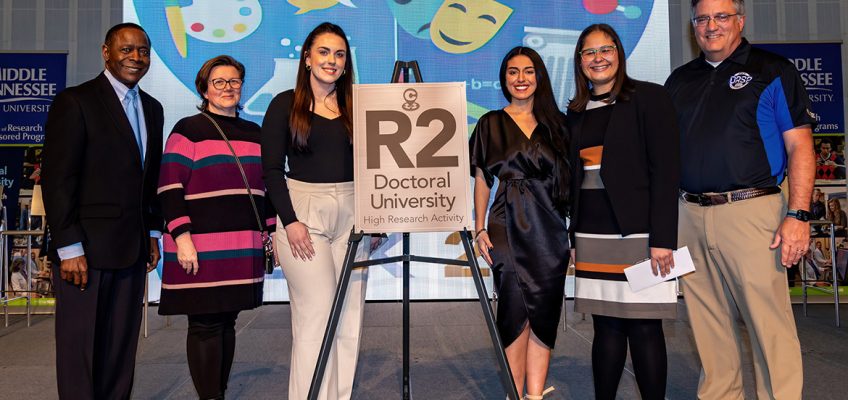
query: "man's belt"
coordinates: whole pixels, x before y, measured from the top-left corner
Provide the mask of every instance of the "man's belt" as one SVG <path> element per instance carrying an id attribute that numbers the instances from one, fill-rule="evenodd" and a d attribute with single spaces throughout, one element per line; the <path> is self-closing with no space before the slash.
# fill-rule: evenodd
<path id="1" fill-rule="evenodd" d="M 773 194 L 780 193 L 781 189 L 778 187 L 770 187 L 766 188 L 760 188 L 744 189 L 728 192 L 721 193 L 699 194 L 690 193 L 680 190 L 680 197 L 685 201 L 703 206 L 711 206 L 718 205 L 740 201 Z"/>

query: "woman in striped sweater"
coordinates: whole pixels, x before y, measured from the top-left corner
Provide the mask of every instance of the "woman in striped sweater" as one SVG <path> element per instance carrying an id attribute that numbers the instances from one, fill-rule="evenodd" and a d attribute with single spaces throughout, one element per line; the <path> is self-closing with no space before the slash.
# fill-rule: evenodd
<path id="1" fill-rule="evenodd" d="M 223 399 L 235 349 L 235 322 L 239 311 L 257 307 L 262 303 L 264 276 L 264 255 L 260 231 L 249 196 L 253 196 L 270 232 L 275 228 L 274 214 L 265 198 L 260 157 L 260 126 L 237 117 L 245 70 L 243 64 L 228 56 L 219 56 L 207 61 L 201 68 L 195 80 L 196 88 L 202 99 L 201 113 L 181 120 L 175 126 L 167 141 L 162 161 L 158 192 L 167 224 L 167 233 L 163 237 L 165 256 L 159 313 L 165 315 L 188 314 L 187 356 L 190 372 L 200 399 Z M 249 195 L 232 151 L 210 118 L 215 121 L 229 140 L 242 165 L 251 190 Z"/>

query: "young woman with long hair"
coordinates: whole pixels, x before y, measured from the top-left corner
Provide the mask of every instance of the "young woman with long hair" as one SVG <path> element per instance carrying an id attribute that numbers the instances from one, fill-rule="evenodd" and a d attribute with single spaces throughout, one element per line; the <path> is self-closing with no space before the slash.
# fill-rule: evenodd
<path id="1" fill-rule="evenodd" d="M 498 299 L 497 323 L 516 386 L 520 393 L 526 391 L 525 399 L 540 399 L 550 390 L 544 390 L 552 348 L 555 342 L 560 316 L 568 256 L 566 217 L 569 188 L 569 169 L 566 157 L 568 137 L 564 115 L 557 108 L 548 73 L 540 56 L 529 47 L 516 47 L 507 53 L 500 67 L 500 82 L 504 96 L 510 103 L 504 109 L 492 111 L 481 117 L 470 140 L 471 173 L 475 176 L 474 198 L 476 241 L 484 260 L 492 266 Z M 499 181 L 493 204 L 487 207 L 495 177 Z M 488 228 L 484 227 L 488 210 Z"/>
<path id="2" fill-rule="evenodd" d="M 332 304 L 354 218 L 352 128 L 352 87 L 354 71 L 349 43 L 344 32 L 339 26 L 326 22 L 317 26 L 304 40 L 295 88 L 277 95 L 270 104 L 262 127 L 262 159 L 269 196 L 278 214 L 275 242 L 280 263 L 287 279 L 292 315 L 292 352 L 288 399 L 303 399 L 307 396 Z M 321 399 L 350 399 L 359 347 L 367 274 L 365 269 L 354 269 L 335 341 L 319 395 Z"/>

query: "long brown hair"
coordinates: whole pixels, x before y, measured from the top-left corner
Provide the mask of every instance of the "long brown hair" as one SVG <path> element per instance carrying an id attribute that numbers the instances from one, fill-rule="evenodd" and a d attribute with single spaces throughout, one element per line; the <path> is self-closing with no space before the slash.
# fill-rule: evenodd
<path id="1" fill-rule="evenodd" d="M 626 58 L 623 45 L 617 32 L 609 24 L 593 24 L 583 30 L 576 44 L 574 57 L 575 95 L 573 99 L 569 102 L 568 109 L 576 112 L 580 112 L 584 111 L 590 99 L 592 93 L 589 80 L 584 74 L 582 70 L 580 50 L 582 52 L 587 36 L 594 32 L 601 32 L 611 38 L 617 50 L 618 68 L 610 95 L 605 101 L 611 103 L 617 100 L 629 100 L 629 96 L 634 90 L 634 85 L 631 78 L 626 74 Z"/>
<path id="2" fill-rule="evenodd" d="M 532 112 L 538 123 L 544 125 L 547 129 L 547 139 L 553 148 L 557 157 L 554 172 L 554 177 L 557 184 L 553 193 L 556 207 L 562 215 L 566 215 L 569 195 L 570 170 L 567 156 L 569 137 L 566 122 L 556 103 L 549 74 L 541 57 L 536 51 L 529 47 L 517 46 L 510 50 L 503 58 L 499 72 L 500 83 L 503 94 L 507 101 L 512 101 L 512 96 L 509 92 L 506 77 L 508 62 L 515 57 L 523 55 L 530 59 L 535 71 L 536 89 L 533 95 L 533 107 Z"/>
<path id="3" fill-rule="evenodd" d="M 354 79 L 353 61 L 349 43 L 346 35 L 342 28 L 329 22 L 324 22 L 312 30 L 306 38 L 302 46 L 292 107 L 289 119 L 289 126 L 292 133 L 292 143 L 295 149 L 301 151 L 308 151 L 308 139 L 312 121 L 315 98 L 310 84 L 311 72 L 306 69 L 306 60 L 317 36 L 327 33 L 341 37 L 345 43 L 346 57 L 343 73 L 336 82 L 334 90 L 337 94 L 337 101 L 340 114 L 348 135 L 352 139 L 352 86 Z"/>

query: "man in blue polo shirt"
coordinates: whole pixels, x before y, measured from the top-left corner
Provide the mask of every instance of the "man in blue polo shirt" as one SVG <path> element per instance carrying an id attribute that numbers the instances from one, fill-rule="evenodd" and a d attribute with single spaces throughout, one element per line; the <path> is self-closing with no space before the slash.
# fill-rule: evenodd
<path id="1" fill-rule="evenodd" d="M 675 70 L 665 84 L 675 102 L 681 129 L 681 199 L 679 205 L 679 244 L 689 246 L 697 271 L 682 279 L 686 306 L 702 366 L 698 395 L 699 399 L 744 399 L 739 318 L 747 329 L 753 354 L 758 398 L 800 399 L 803 381 L 800 348 L 788 294 L 785 268 L 797 263 L 807 250 L 810 229 L 808 221 L 815 167 L 811 127 L 815 125 L 815 116 L 809 109 L 809 100 L 795 67 L 784 58 L 752 47 L 742 36 L 745 20 L 743 0 L 692 0 L 692 19 L 696 40 L 702 51 L 700 57 Z M 788 169 L 789 179 L 788 207 L 779 187 Z"/>

